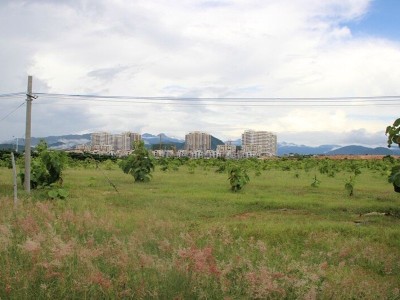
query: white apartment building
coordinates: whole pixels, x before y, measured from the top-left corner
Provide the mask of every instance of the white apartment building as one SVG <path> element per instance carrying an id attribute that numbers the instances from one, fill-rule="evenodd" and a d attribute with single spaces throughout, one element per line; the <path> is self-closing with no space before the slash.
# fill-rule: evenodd
<path id="1" fill-rule="evenodd" d="M 217 147 L 216 152 L 218 153 L 218 157 L 233 158 L 235 158 L 236 157 L 237 147 L 238 146 L 234 145 L 227 143 L 228 144 L 221 145 L 217 145 Z"/>
<path id="2" fill-rule="evenodd" d="M 97 146 L 112 145 L 113 143 L 113 135 L 107 132 L 97 132 L 91 134 L 91 145 L 93 146 Z"/>
<path id="3" fill-rule="evenodd" d="M 177 157 L 189 157 L 189 152 L 186 150 L 178 150 L 176 154 Z"/>
<path id="4" fill-rule="evenodd" d="M 185 135 L 185 149 L 188 151 L 194 151 L 201 150 L 204 152 L 211 149 L 211 135 L 203 132 L 195 131 L 189 133 Z"/>
<path id="5" fill-rule="evenodd" d="M 265 156 L 277 156 L 277 137 L 274 133 L 266 131 L 262 131 L 246 130 L 242 135 L 242 153 L 246 153 L 246 157 L 253 155 L 258 157 Z"/>
<path id="6" fill-rule="evenodd" d="M 215 158 L 219 157 L 218 154 L 218 152 L 214 150 L 207 150 L 204 155 L 204 157 L 209 158 Z"/>
<path id="7" fill-rule="evenodd" d="M 189 157 L 195 159 L 199 159 L 204 157 L 204 152 L 201 150 L 197 150 L 193 151 L 189 151 Z"/>
<path id="8" fill-rule="evenodd" d="M 110 152 L 117 151 L 124 153 L 125 152 L 132 150 L 133 142 L 141 140 L 141 135 L 138 133 L 126 132 L 119 134 L 111 134 L 107 132 L 95 132 L 97 133 L 92 133 L 91 138 L 91 144 L 92 150 L 96 150 L 105 149 Z M 105 150 L 100 150 L 103 151 Z"/>
<path id="9" fill-rule="evenodd" d="M 169 157 L 173 157 L 174 155 L 174 151 L 172 150 L 153 150 L 152 153 L 154 157 L 165 157 L 165 158 Z"/>

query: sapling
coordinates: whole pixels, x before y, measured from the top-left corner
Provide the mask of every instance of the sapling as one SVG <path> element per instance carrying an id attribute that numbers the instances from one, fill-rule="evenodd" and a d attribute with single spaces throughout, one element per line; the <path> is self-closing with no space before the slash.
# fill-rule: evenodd
<path id="1" fill-rule="evenodd" d="M 246 170 L 239 166 L 235 166 L 231 168 L 229 172 L 229 176 L 228 180 L 229 180 L 231 187 L 231 191 L 236 192 L 242 189 L 250 180 Z"/>
<path id="2" fill-rule="evenodd" d="M 348 180 L 347 180 L 345 184 L 345 188 L 348 193 L 349 196 L 353 196 L 354 194 L 355 177 L 351 176 L 350 176 Z"/>

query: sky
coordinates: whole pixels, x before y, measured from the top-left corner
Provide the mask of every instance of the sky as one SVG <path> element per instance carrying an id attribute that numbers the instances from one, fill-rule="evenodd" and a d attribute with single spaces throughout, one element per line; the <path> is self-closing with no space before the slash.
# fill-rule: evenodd
<path id="1" fill-rule="evenodd" d="M 8 141 L 25 136 L 25 97 L 28 75 L 33 76 L 33 94 L 38 95 L 32 106 L 32 136 L 37 137 L 105 131 L 116 133 L 127 131 L 156 134 L 161 133 L 181 138 L 190 131 L 205 131 L 224 141 L 240 139 L 242 131 L 250 129 L 271 131 L 277 134 L 278 141 L 313 146 L 326 144 L 345 145 L 386 146 L 385 128 L 400 116 L 400 20 L 400 1 L 392 0 L 106 0 L 0 0 L 0 141 Z"/>

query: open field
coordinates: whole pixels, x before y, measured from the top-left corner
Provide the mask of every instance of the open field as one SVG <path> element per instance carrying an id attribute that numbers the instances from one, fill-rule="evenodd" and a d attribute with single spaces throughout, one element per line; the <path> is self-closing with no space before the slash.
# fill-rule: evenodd
<path id="1" fill-rule="evenodd" d="M 204 299 L 400 299 L 400 194 L 394 192 L 385 172 L 362 168 L 355 181 L 354 196 L 349 197 L 343 186 L 351 173 L 339 169 L 333 178 L 321 173 L 317 169 L 269 168 L 249 172 L 251 180 L 242 191 L 235 193 L 230 192 L 227 172 L 217 173 L 214 166 L 197 166 L 193 168 L 185 165 L 176 170 L 161 171 L 158 166 L 150 183 L 138 183 L 115 166 L 104 168 L 68 168 L 64 173 L 64 188 L 70 192 L 67 200 L 47 200 L 46 191 L 36 190 L 29 199 L 21 191 L 19 208 L 12 209 L 12 171 L 6 168 L 0 168 L 0 299 L 51 298 Z M 311 187 L 315 174 L 321 182 L 318 187 Z M 118 192 L 109 184 L 106 176 L 115 184 Z"/>

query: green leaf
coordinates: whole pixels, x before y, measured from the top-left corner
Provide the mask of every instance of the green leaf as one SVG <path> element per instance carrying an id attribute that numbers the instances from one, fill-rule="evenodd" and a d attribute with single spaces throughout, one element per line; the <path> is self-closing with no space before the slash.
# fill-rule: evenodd
<path id="1" fill-rule="evenodd" d="M 63 199 L 67 198 L 69 194 L 67 190 L 63 189 L 58 189 L 57 191 L 60 198 Z"/>
<path id="2" fill-rule="evenodd" d="M 48 196 L 52 199 L 56 199 L 58 195 L 58 192 L 55 190 L 51 190 L 48 192 Z"/>

